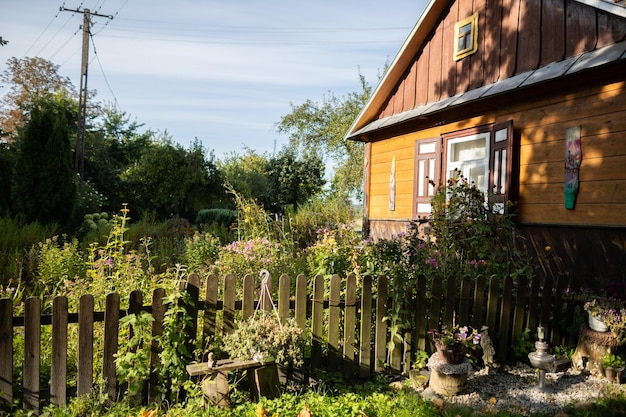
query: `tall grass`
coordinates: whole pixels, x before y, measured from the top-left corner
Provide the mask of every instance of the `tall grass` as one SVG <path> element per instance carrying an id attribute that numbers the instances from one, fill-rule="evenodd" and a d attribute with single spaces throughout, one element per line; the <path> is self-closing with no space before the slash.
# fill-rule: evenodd
<path id="1" fill-rule="evenodd" d="M 0 285 L 4 287 L 11 282 L 22 282 L 28 285 L 34 284 L 36 268 L 36 247 L 38 243 L 52 237 L 58 232 L 59 228 L 57 224 L 52 224 L 42 225 L 38 223 L 29 223 L 18 217 L 5 216 L 0 218 Z"/>

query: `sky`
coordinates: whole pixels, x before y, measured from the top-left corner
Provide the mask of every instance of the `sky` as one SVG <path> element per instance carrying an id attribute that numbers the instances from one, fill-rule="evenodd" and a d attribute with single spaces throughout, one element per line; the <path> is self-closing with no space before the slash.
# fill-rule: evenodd
<path id="1" fill-rule="evenodd" d="M 92 16 L 87 89 L 97 91 L 96 100 L 114 105 L 148 130 L 168 134 L 174 141 L 186 147 L 196 139 L 219 158 L 234 152 L 242 155 L 246 146 L 261 153 L 278 151 L 289 139 L 276 131 L 276 124 L 296 106 L 310 100 L 320 103 L 331 93 L 338 96 L 360 91 L 359 73 L 374 87 L 386 63 L 393 60 L 426 6 L 428 0 L 395 0 L 391 2 L 376 0 L 220 0 L 0 0 L 0 36 L 10 43 L 0 47 L 0 71 L 5 71 L 8 58 L 41 57 L 59 66 L 59 74 L 69 77 L 78 91 L 80 85 L 83 9 L 113 18 Z M 77 13 L 60 8 L 81 11 Z"/>

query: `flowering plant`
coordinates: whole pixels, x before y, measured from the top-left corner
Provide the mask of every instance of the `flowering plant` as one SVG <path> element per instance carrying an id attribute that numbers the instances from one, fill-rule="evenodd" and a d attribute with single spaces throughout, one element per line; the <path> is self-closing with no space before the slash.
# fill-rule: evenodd
<path id="1" fill-rule="evenodd" d="M 300 329 L 292 318 L 281 324 L 277 317 L 271 312 L 262 312 L 256 317 L 252 317 L 241 323 L 230 333 L 223 336 L 223 348 L 231 357 L 248 360 L 259 354 L 265 357 L 272 357 L 280 365 L 298 367 L 303 365 L 305 356 L 309 343 L 309 339 L 306 333 Z"/>
<path id="2" fill-rule="evenodd" d="M 431 330 L 428 332 L 436 346 L 440 349 L 459 350 L 476 349 L 479 345 L 481 336 L 479 332 L 469 326 L 464 326 L 456 325 L 448 328 L 444 326 L 441 331 Z"/>
<path id="3" fill-rule="evenodd" d="M 584 308 L 589 314 L 594 316 L 606 324 L 613 335 L 616 338 L 618 345 L 622 345 L 626 344 L 626 307 L 624 307 L 624 301 L 609 297 L 604 297 L 602 298 L 596 297 L 584 304 Z"/>

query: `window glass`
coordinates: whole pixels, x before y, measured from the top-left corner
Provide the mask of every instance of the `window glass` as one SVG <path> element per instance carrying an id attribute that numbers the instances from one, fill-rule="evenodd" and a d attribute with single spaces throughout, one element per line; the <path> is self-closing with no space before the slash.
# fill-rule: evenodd
<path id="1" fill-rule="evenodd" d="M 477 135 L 472 135 L 449 140 L 448 143 L 448 156 L 447 165 L 448 179 L 452 178 L 456 175 L 461 175 L 474 184 L 483 192 L 487 192 L 489 178 L 488 174 L 489 160 L 489 132 L 485 132 Z"/>

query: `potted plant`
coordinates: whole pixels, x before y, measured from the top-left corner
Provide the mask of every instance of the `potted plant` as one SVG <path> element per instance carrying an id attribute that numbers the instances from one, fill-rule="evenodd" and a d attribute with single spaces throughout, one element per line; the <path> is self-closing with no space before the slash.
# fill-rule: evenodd
<path id="1" fill-rule="evenodd" d="M 473 329 L 469 326 L 464 326 L 457 325 L 450 327 L 443 327 L 441 331 L 432 330 L 428 331 L 442 360 L 449 363 L 456 364 L 463 362 L 467 353 L 479 347 L 480 339 L 480 333 L 475 329 Z"/>
<path id="2" fill-rule="evenodd" d="M 305 354 L 308 344 L 308 339 L 303 330 L 298 327 L 293 319 L 288 319 L 282 324 L 276 315 L 271 312 L 258 312 L 261 313 L 238 324 L 236 329 L 232 332 L 223 336 L 222 343 L 223 350 L 229 353 L 230 357 L 247 360 L 254 359 L 260 362 L 274 362 L 288 369 L 303 366 Z"/>
<path id="3" fill-rule="evenodd" d="M 618 346 L 626 344 L 626 308 L 623 300 L 607 297 L 601 298 L 597 297 L 585 303 L 584 308 L 589 313 L 589 325 L 592 330 L 601 331 L 610 331 L 615 338 Z"/>
<path id="4" fill-rule="evenodd" d="M 604 369 L 605 375 L 609 381 L 619 383 L 621 382 L 621 375 L 626 365 L 623 357 L 615 354 L 610 353 L 604 356 L 603 356 L 601 361 Z"/>

